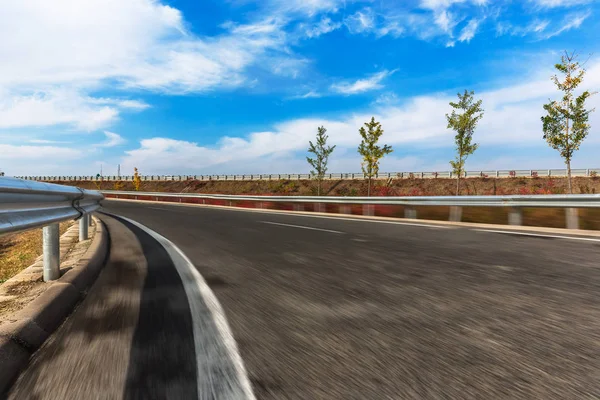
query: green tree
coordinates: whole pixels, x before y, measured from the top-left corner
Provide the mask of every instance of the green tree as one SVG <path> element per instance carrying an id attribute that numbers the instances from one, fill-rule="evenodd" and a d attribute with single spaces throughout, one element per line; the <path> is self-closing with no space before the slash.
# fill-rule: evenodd
<path id="1" fill-rule="evenodd" d="M 460 179 L 464 171 L 465 162 L 469 155 L 473 154 L 478 147 L 478 144 L 472 142 L 472 137 L 478 122 L 483 117 L 482 100 L 474 101 L 474 92 L 465 90 L 463 94 L 458 93 L 458 102 L 450 102 L 449 104 L 453 109 L 450 115 L 445 114 L 448 122 L 447 129 L 453 129 L 456 133 L 455 138 L 456 150 L 457 154 L 456 159 L 449 162 L 453 169 L 453 173 L 457 175 L 456 195 L 460 195 Z"/>
<path id="2" fill-rule="evenodd" d="M 311 175 L 315 177 L 317 181 L 317 192 L 320 197 L 321 193 L 322 182 L 327 171 L 328 158 L 335 148 L 337 146 L 327 146 L 328 135 L 326 135 L 326 128 L 322 126 L 318 128 L 318 132 L 316 138 L 316 144 L 309 140 L 309 152 L 315 154 L 314 158 L 307 157 L 307 160 L 314 170 L 311 171 Z"/>
<path id="3" fill-rule="evenodd" d="M 378 146 L 377 144 L 381 136 L 384 132 L 380 123 L 375 121 L 374 117 L 372 117 L 371 121 L 364 124 L 365 126 L 360 128 L 359 130 L 362 140 L 358 148 L 358 152 L 362 157 L 363 161 L 361 165 L 362 170 L 368 179 L 368 196 L 370 196 L 371 190 L 371 184 L 372 178 L 378 174 L 379 170 L 379 162 L 384 156 L 393 152 L 392 146 L 386 145 L 382 147 Z"/>
<path id="4" fill-rule="evenodd" d="M 558 90 L 563 91 L 563 98 L 558 101 L 551 101 L 543 106 L 548 115 L 541 117 L 543 124 L 543 137 L 552 148 L 559 151 L 567 167 L 569 193 L 572 193 L 571 162 L 573 154 L 579 147 L 589 132 L 590 126 L 588 122 L 589 114 L 595 110 L 585 110 L 585 102 L 593 93 L 585 91 L 576 98 L 574 91 L 582 82 L 586 71 L 579 63 L 575 52 L 569 54 L 566 50 L 559 64 L 555 64 L 555 69 L 565 76 L 562 81 L 555 75 L 551 78 Z"/>

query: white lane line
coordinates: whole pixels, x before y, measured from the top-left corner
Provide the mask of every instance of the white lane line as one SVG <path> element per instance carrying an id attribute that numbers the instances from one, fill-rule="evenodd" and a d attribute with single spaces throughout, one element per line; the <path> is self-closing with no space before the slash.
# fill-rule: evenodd
<path id="1" fill-rule="evenodd" d="M 254 393 L 236 343 L 222 308 L 216 297 L 204 279 L 186 255 L 174 244 L 169 240 L 156 232 L 133 220 L 120 216 L 120 217 L 137 226 L 158 241 L 165 249 L 171 258 L 182 280 L 190 307 L 193 324 L 193 331 L 197 362 L 197 378 L 199 399 L 206 399 L 210 398 L 244 400 L 256 400 Z M 211 319 L 214 325 L 210 323 Z"/>
<path id="2" fill-rule="evenodd" d="M 579 237 L 567 236 L 555 235 L 551 235 L 532 233 L 526 232 L 506 231 L 498 230 L 476 229 L 472 229 L 475 231 L 493 233 L 505 234 L 526 236 L 548 238 L 552 238 L 574 240 L 583 241 L 600 242 L 600 239 Z"/>
<path id="3" fill-rule="evenodd" d="M 434 229 L 456 229 L 456 226 L 452 226 L 436 225 L 435 222 L 429 223 L 418 223 L 397 221 L 388 221 L 373 219 L 368 219 L 330 216 L 301 214 L 298 212 L 286 212 L 264 209 L 251 209 L 240 207 L 236 207 L 218 206 L 198 204 L 169 203 L 169 206 L 178 207 L 210 208 L 223 210 L 226 211 L 234 211 L 254 213 L 259 213 L 275 215 L 285 215 L 298 217 L 313 218 L 327 219 L 358 222 L 374 223 L 423 227 Z M 109 200 L 137 202 L 135 200 L 119 199 L 110 198 Z M 140 203 L 156 203 L 153 201 L 137 200 Z"/>
<path id="4" fill-rule="evenodd" d="M 342 220 L 346 221 L 365 222 L 387 224 L 398 225 L 402 225 L 422 227 L 437 229 L 454 229 L 454 227 L 437 225 L 429 224 L 417 223 L 401 222 L 389 221 L 358 219 L 353 218 L 333 217 L 322 216 L 321 218 L 328 219 Z M 318 218 L 321 216 L 300 215 L 296 216 L 302 216 L 309 217 Z M 289 215 L 295 215 L 293 214 L 286 214 Z"/>
<path id="5" fill-rule="evenodd" d="M 337 231 L 312 227 L 297 225 L 288 224 L 272 222 L 268 221 L 259 221 L 262 223 L 280 226 L 290 227 L 304 229 L 311 230 L 320 231 L 339 234 L 344 234 L 344 232 Z"/>

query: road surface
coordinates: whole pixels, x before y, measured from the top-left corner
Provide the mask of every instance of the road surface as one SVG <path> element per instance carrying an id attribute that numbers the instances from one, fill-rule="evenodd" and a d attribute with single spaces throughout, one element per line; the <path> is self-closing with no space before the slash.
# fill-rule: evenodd
<path id="1" fill-rule="evenodd" d="M 105 211 L 135 220 L 169 239 L 185 253 L 209 285 L 223 307 L 257 399 L 533 399 L 588 399 L 600 397 L 600 240 L 499 233 L 452 226 L 431 226 L 419 223 L 387 223 L 186 206 L 105 201 Z M 170 398 L 190 398 L 197 396 L 190 310 L 174 270 L 158 245 L 150 243 L 140 245 L 139 264 L 156 259 L 162 260 L 134 271 L 113 268 L 111 283 L 120 286 L 133 298 L 116 325 L 97 327 L 92 320 L 80 318 L 79 308 L 56 335 L 73 351 L 56 366 L 66 371 L 79 370 L 79 381 L 62 382 L 47 372 L 57 338 L 37 354 L 31 368 L 23 375 L 12 395 L 46 385 L 62 385 L 63 394 L 104 388 L 110 381 L 127 398 L 165 398 L 159 394 L 175 390 Z M 109 284 L 103 273 L 80 309 Z M 64 326 L 90 331 L 92 347 Z M 148 303 L 135 293 L 152 293 L 154 285 L 165 289 Z M 95 381 L 83 373 L 91 368 L 101 371 Z M 102 342 L 101 330 L 112 330 L 111 342 Z M 153 387 L 147 389 L 148 374 L 158 374 Z M 114 339 L 119 350 L 107 351 Z M 130 354 L 126 357 L 110 356 L 114 352 Z"/>

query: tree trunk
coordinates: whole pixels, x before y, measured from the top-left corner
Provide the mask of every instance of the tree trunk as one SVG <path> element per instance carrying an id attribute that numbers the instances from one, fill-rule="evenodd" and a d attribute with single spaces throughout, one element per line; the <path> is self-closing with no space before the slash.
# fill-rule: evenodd
<path id="1" fill-rule="evenodd" d="M 569 194 L 573 194 L 572 184 L 571 169 L 571 165 L 570 160 L 567 160 L 566 165 L 567 163 L 568 186 Z"/>
<path id="2" fill-rule="evenodd" d="M 321 180 L 318 180 L 318 187 L 317 185 L 318 191 L 318 196 L 322 195 L 321 194 Z"/>
<path id="3" fill-rule="evenodd" d="M 571 171 L 570 157 L 569 138 L 569 125 L 570 121 L 568 117 L 566 120 L 566 141 L 567 155 L 566 162 L 567 166 L 568 184 L 569 194 L 573 194 L 572 188 Z"/>
<path id="4" fill-rule="evenodd" d="M 459 196 L 460 192 L 460 177 L 461 173 L 460 171 L 457 175 L 457 179 L 456 192 L 456 196 Z"/>
<path id="5" fill-rule="evenodd" d="M 368 197 L 370 197 L 371 181 L 371 177 L 369 174 L 368 181 Z"/>

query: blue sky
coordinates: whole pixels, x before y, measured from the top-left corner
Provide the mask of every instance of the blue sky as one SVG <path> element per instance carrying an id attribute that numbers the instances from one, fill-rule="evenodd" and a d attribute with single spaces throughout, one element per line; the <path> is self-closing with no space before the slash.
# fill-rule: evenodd
<path id="1" fill-rule="evenodd" d="M 381 140 L 396 150 L 382 162 L 382 171 L 445 171 L 454 155 L 452 131 L 447 130 L 444 115 L 457 91 L 474 90 L 487 111 L 474 137 L 481 147 L 467 162 L 467 169 L 561 168 L 563 164 L 558 154 L 543 142 L 541 129 L 542 104 L 557 95 L 549 79 L 563 49 L 579 51 L 588 71 L 584 89 L 600 90 L 600 60 L 598 45 L 600 2 L 591 0 L 189 0 L 54 0 L 24 0 L 0 3 L 0 103 L 0 168 L 9 175 L 96 174 L 102 165 L 105 174 L 114 174 L 119 163 L 124 174 L 138 167 L 144 174 L 259 173 L 307 173 L 306 149 L 318 126 L 324 124 L 336 149 L 330 160 L 331 172 L 360 172 L 360 159 L 356 151 L 359 127 L 373 115 L 382 122 L 385 132 Z M 574 159 L 574 167 L 600 167 L 600 110 L 591 117 L 592 132 Z M 600 106 L 600 96 L 594 96 L 589 106 Z"/>

